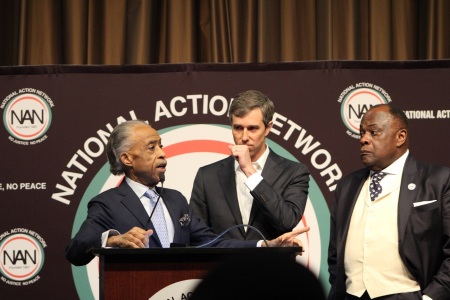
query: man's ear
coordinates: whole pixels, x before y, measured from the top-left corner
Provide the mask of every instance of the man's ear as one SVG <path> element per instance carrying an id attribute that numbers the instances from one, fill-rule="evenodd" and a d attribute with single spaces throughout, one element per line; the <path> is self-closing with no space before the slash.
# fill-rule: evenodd
<path id="1" fill-rule="evenodd" d="M 126 152 L 123 152 L 122 154 L 121 152 L 120 159 L 123 165 L 128 166 L 132 166 L 132 155 Z"/>
<path id="2" fill-rule="evenodd" d="M 406 129 L 400 129 L 397 134 L 397 147 L 401 147 L 406 143 L 407 139 L 407 135 L 408 133 Z"/>
<path id="3" fill-rule="evenodd" d="M 265 136 L 267 136 L 270 132 L 270 131 L 273 126 L 273 121 L 270 121 L 268 125 L 266 127 L 265 132 Z"/>

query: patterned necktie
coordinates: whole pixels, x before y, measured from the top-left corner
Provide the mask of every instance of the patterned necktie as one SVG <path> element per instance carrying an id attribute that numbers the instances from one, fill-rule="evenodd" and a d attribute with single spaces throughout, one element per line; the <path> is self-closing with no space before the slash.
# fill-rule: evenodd
<path id="1" fill-rule="evenodd" d="M 168 233 L 165 220 L 162 204 L 160 199 L 153 213 L 151 220 L 154 226 L 156 233 L 159 238 L 163 248 L 169 248 L 170 246 Z M 158 198 L 157 192 L 150 188 L 145 194 L 150 200 L 150 212 L 152 212 Z"/>
<path id="2" fill-rule="evenodd" d="M 370 184 L 369 188 L 371 201 L 374 201 L 382 191 L 382 186 L 381 188 L 380 182 L 387 174 L 388 173 L 377 171 L 379 172 L 373 172 L 372 177 L 372 181 Z"/>

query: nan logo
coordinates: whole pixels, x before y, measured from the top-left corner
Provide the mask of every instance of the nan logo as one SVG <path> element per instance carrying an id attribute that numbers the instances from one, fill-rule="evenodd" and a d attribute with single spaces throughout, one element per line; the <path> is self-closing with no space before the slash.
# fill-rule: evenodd
<path id="1" fill-rule="evenodd" d="M 0 108 L 4 109 L 3 116 L 3 122 L 7 131 L 10 135 L 9 140 L 17 144 L 24 145 L 32 145 L 40 143 L 47 139 L 46 133 L 51 124 L 52 118 L 52 113 L 51 109 L 54 105 L 50 97 L 45 93 L 39 90 L 32 88 L 23 88 L 9 94 L 2 102 Z"/>
<path id="2" fill-rule="evenodd" d="M 385 104 L 391 102 L 391 98 L 387 92 L 379 86 L 372 83 L 362 82 L 346 87 L 340 95 L 338 100 L 341 104 L 341 117 L 344 124 L 347 128 L 347 134 L 356 139 L 360 138 L 359 134 L 361 118 L 372 106 L 379 104 Z"/>
<path id="3" fill-rule="evenodd" d="M 16 286 L 25 286 L 34 283 L 40 279 L 39 273 L 43 267 L 44 261 L 44 249 L 47 245 L 40 235 L 33 231 L 25 228 L 16 228 L 9 231 L 3 232 L 0 236 L 0 275 L 2 275 L 0 278 L 3 283 Z"/>

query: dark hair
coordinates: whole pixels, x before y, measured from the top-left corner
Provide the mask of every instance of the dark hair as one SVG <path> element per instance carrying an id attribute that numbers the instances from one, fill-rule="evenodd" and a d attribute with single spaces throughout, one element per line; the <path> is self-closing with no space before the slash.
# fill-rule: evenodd
<path id="1" fill-rule="evenodd" d="M 131 149 L 135 141 L 131 138 L 132 136 L 132 129 L 137 126 L 142 125 L 150 126 L 143 121 L 139 120 L 133 120 L 129 121 L 126 121 L 116 126 L 112 132 L 109 138 L 108 142 L 106 146 L 106 152 L 107 156 L 110 166 L 110 172 L 114 175 L 119 175 L 125 173 L 125 168 L 120 159 L 120 156 L 122 153 Z"/>
<path id="2" fill-rule="evenodd" d="M 408 130 L 409 124 L 408 119 L 406 115 L 403 110 L 395 106 L 391 103 L 386 103 L 388 104 L 380 104 L 373 106 L 373 108 L 385 106 L 388 107 L 389 111 L 389 112 L 395 119 L 399 121 L 400 125 L 405 129 Z"/>
<path id="3" fill-rule="evenodd" d="M 232 122 L 232 116 L 242 117 L 252 110 L 256 108 L 260 108 L 262 112 L 263 116 L 263 123 L 265 124 L 266 128 L 272 120 L 275 111 L 273 102 L 265 95 L 259 91 L 253 90 L 249 90 L 241 93 L 236 96 L 232 102 L 229 109 L 229 117 Z"/>
<path id="4" fill-rule="evenodd" d="M 390 113 L 396 118 L 405 129 L 408 129 L 409 124 L 408 119 L 404 111 L 390 103 L 388 105 Z"/>

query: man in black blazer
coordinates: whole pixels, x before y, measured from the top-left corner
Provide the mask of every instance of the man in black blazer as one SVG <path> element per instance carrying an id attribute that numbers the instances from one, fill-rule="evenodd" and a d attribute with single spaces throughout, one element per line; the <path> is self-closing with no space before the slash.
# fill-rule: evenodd
<path id="1" fill-rule="evenodd" d="M 439 300 L 450 299 L 450 167 L 434 166 L 416 161 L 409 153 L 408 121 L 403 111 L 389 104 L 373 106 L 362 118 L 360 128 L 361 159 L 366 168 L 355 172 L 340 180 L 336 189 L 331 217 L 331 228 L 328 260 L 331 286 L 329 299 L 378 299 L 382 300 L 401 299 L 428 299 Z M 379 182 L 382 188 L 377 190 L 376 179 L 381 172 L 384 177 Z"/>
<path id="2" fill-rule="evenodd" d="M 88 215 L 75 236 L 71 239 L 66 248 L 66 257 L 73 265 L 83 265 L 89 263 L 94 257 L 92 250 L 97 248 L 106 247 L 135 248 L 162 247 L 162 240 L 167 241 L 165 248 L 171 243 L 198 246 L 206 244 L 210 247 L 256 247 L 259 241 L 244 241 L 221 239 L 216 239 L 217 235 L 199 218 L 190 209 L 186 198 L 178 191 L 171 189 L 163 189 L 155 186 L 164 178 L 166 167 L 165 153 L 162 149 L 161 139 L 157 131 L 143 121 L 128 121 L 118 125 L 111 134 L 106 149 L 111 173 L 115 175 L 125 174 L 125 177 L 117 188 L 113 188 L 100 194 L 92 199 L 88 205 Z M 301 242 L 294 238 L 299 234 L 309 230 L 309 226 L 289 233 L 264 243 L 260 243 L 262 247 L 269 246 L 301 246 Z M 158 222 L 155 218 L 157 209 L 161 208 L 160 219 L 165 230 L 160 231 L 156 230 Z M 152 198 L 154 201 L 156 209 L 151 208 Z"/>
<path id="3" fill-rule="evenodd" d="M 199 216 L 218 234 L 230 230 L 223 236 L 243 240 L 255 239 L 262 237 L 257 231 L 243 225 L 250 225 L 260 231 L 265 238 L 271 239 L 291 230 L 298 224 L 303 215 L 307 199 L 309 183 L 309 171 L 305 165 L 284 158 L 278 155 L 268 147 L 265 140 L 273 125 L 274 104 L 267 96 L 257 91 L 250 90 L 239 94 L 230 105 L 229 114 L 235 145 L 229 145 L 230 156 L 224 159 L 200 168 L 197 173 L 194 183 L 190 200 L 190 205 Z"/>

